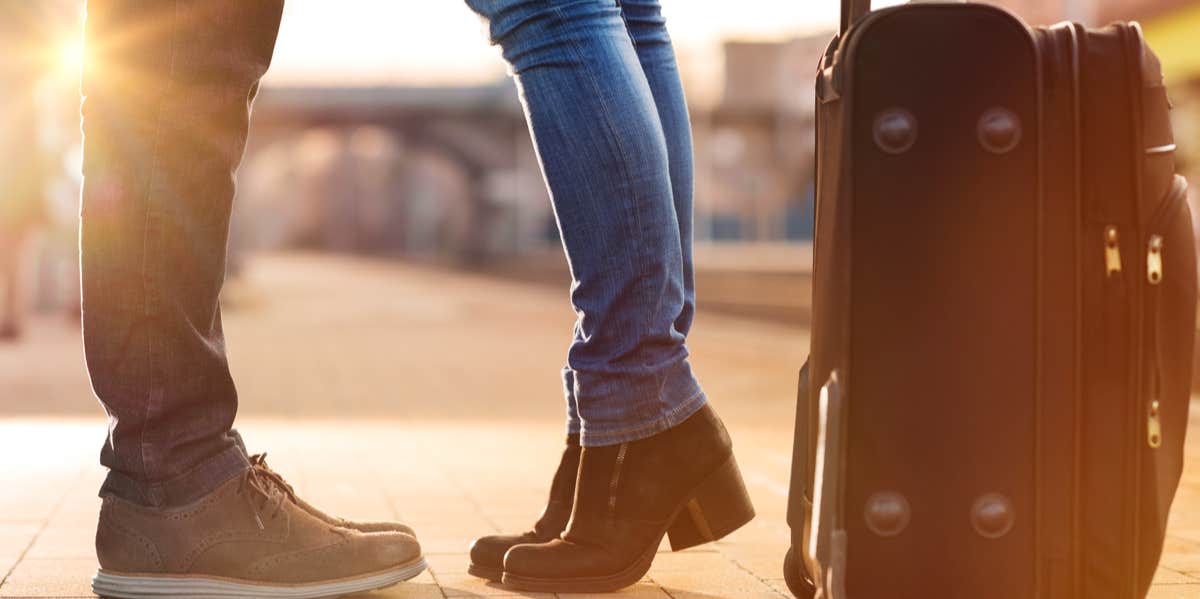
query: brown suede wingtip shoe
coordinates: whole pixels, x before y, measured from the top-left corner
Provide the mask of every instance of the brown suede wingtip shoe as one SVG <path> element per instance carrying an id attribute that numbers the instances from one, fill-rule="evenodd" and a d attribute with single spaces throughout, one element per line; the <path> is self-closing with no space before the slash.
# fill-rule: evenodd
<path id="1" fill-rule="evenodd" d="M 112 496 L 103 498 L 96 538 L 97 556 L 101 567 L 93 580 L 93 591 L 99 596 L 122 599 L 223 597 L 241 599 L 283 597 L 294 599 L 315 599 L 380 589 L 414 577 L 427 568 L 419 544 L 413 536 L 397 532 L 365 533 L 335 526 L 307 512 L 289 497 L 289 492 L 258 468 L 251 468 L 192 505 L 171 509 L 145 508 Z"/>

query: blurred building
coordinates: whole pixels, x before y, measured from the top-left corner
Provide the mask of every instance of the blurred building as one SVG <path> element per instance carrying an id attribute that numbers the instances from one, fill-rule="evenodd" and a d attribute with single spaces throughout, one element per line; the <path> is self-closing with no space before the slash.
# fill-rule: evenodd
<path id="1" fill-rule="evenodd" d="M 811 237 L 814 130 L 813 72 L 832 34 L 820 34 L 781 42 L 731 41 L 724 44 L 725 72 L 722 95 L 712 112 L 695 115 L 697 163 L 699 167 L 697 208 L 698 214 L 698 238 L 722 241 L 769 241 L 806 239 Z"/>
<path id="2" fill-rule="evenodd" d="M 517 253 L 548 243 L 549 204 L 515 92 L 507 81 L 493 86 L 433 88 L 276 88 L 264 90 L 256 104 L 250 146 L 241 172 L 242 200 L 233 237 L 239 245 L 255 247 L 298 246 L 371 254 L 448 255 L 467 261 L 479 261 L 488 256 Z"/>
<path id="3" fill-rule="evenodd" d="M 297 246 L 362 253 L 449 256 L 470 262 L 549 249 L 559 245 L 549 201 L 513 84 L 506 80 L 490 86 L 431 88 L 266 88 L 257 101 L 250 143 L 240 176 L 239 214 L 234 222 L 235 248 Z M 813 123 L 812 71 L 830 36 L 820 35 L 778 43 L 732 42 L 725 45 L 726 79 L 716 108 L 693 107 L 697 163 L 696 236 L 701 240 L 737 242 L 805 239 L 811 236 Z"/>

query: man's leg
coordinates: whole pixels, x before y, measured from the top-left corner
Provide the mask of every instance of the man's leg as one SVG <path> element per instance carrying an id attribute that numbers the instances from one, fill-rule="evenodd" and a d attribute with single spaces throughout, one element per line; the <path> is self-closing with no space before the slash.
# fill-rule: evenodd
<path id="1" fill-rule="evenodd" d="M 415 576 L 425 568 L 416 539 L 402 532 L 363 533 L 351 530 L 308 505 L 259 457 L 252 461 L 231 429 L 238 404 L 226 359 L 218 299 L 222 284 L 235 172 L 245 146 L 251 101 L 269 64 L 282 11 L 282 0 L 90 0 L 85 32 L 89 58 L 83 77 L 84 175 L 81 242 L 83 314 L 86 354 L 94 390 L 110 416 L 110 434 L 100 459 L 111 470 L 104 484 L 95 544 L 100 565 L 92 590 L 105 597 L 188 596 L 265 597 L 334 596 L 384 587 Z"/>
<path id="2" fill-rule="evenodd" d="M 181 505 L 206 494 L 250 465 L 229 433 L 237 410 L 237 395 L 226 360 L 218 299 L 225 274 L 225 251 L 234 190 L 234 175 L 244 150 L 251 102 L 271 58 L 282 10 L 282 0 L 230 1 L 90 0 L 85 30 L 88 59 L 83 75 L 84 180 L 81 215 L 81 253 L 83 321 L 86 356 L 93 387 L 111 420 L 100 462 L 111 470 L 102 492 L 149 506 Z"/>

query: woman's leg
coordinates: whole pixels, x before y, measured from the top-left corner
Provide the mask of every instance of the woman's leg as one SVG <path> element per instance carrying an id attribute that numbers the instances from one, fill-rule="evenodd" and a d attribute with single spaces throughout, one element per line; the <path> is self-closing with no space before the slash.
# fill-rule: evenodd
<path id="1" fill-rule="evenodd" d="M 676 326 L 688 303 L 680 223 L 670 174 L 669 145 L 651 86 L 616 3 L 612 0 L 565 0 L 551 3 L 508 0 L 468 0 L 468 5 L 489 20 L 491 39 L 500 46 L 516 78 L 559 224 L 573 278 L 571 299 L 578 315 L 575 338 L 567 356 L 584 446 L 612 445 L 646 438 L 683 422 L 702 407 L 706 400 L 688 364 L 684 335 Z"/>
<path id="2" fill-rule="evenodd" d="M 548 183 L 573 276 L 572 298 L 578 317 L 566 372 L 569 426 L 578 421 L 583 441 L 569 523 L 560 538 L 513 546 L 503 554 L 502 581 L 523 590 L 553 592 L 612 591 L 636 582 L 648 569 L 663 536 L 669 532 L 673 548 L 680 549 L 721 538 L 754 516 L 734 459 L 730 438 L 691 373 L 684 339 L 691 320 L 690 259 L 691 169 L 686 110 L 657 4 L 639 3 L 625 14 L 615 0 L 468 0 L 469 5 L 489 19 L 493 41 L 500 44 L 517 80 L 543 171 Z M 472 565 L 477 567 L 484 552 L 472 549 Z M 633 38 L 644 37 L 646 50 L 635 49 Z"/>
<path id="3" fill-rule="evenodd" d="M 678 228 L 681 242 L 684 297 L 683 307 L 674 321 L 675 330 L 686 338 L 691 329 L 695 308 L 695 284 L 693 254 L 693 219 L 694 169 L 692 133 L 688 109 L 673 46 L 659 0 L 621 0 L 620 5 L 645 75 L 652 92 L 667 146 L 669 171 Z"/>
<path id="4" fill-rule="evenodd" d="M 695 284 L 693 254 L 693 224 L 694 168 L 691 124 L 683 88 L 672 44 L 659 0 L 622 0 L 620 8 L 653 97 L 667 148 L 669 177 L 681 245 L 683 286 L 683 306 L 674 323 L 675 330 L 686 338 L 692 325 L 695 307 Z M 574 391 L 574 376 L 569 364 L 563 371 L 567 403 L 568 434 L 578 434 L 582 427 Z M 581 332 L 576 328 L 576 343 Z"/>

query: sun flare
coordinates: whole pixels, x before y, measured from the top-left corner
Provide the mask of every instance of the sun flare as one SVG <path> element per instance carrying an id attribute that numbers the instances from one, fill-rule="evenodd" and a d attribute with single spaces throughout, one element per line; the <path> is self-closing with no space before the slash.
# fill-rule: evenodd
<path id="1" fill-rule="evenodd" d="M 85 49 L 83 40 L 78 36 L 60 41 L 57 45 L 57 55 L 55 59 L 56 70 L 59 75 L 65 77 L 78 77 L 84 63 Z"/>

